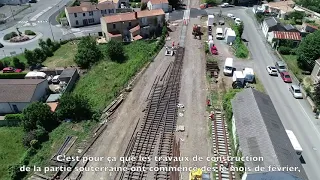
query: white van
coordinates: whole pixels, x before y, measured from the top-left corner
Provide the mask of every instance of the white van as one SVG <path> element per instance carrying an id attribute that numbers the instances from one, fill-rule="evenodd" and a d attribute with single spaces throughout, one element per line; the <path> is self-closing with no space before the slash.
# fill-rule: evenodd
<path id="1" fill-rule="evenodd" d="M 228 75 L 229 76 L 233 74 L 233 58 L 226 58 L 223 70 L 224 75 Z"/>
<path id="2" fill-rule="evenodd" d="M 224 39 L 223 31 L 222 28 L 217 28 L 216 31 L 216 39 Z"/>

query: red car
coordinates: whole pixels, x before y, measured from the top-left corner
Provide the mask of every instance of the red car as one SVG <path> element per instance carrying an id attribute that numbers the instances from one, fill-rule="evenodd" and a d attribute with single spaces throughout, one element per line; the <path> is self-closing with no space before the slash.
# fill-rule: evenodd
<path id="1" fill-rule="evenodd" d="M 280 75 L 284 82 L 288 83 L 292 83 L 292 80 L 288 72 L 281 72 Z"/>
<path id="2" fill-rule="evenodd" d="M 3 69 L 3 73 L 19 73 L 23 71 L 21 69 L 17 69 L 12 67 L 7 67 Z"/>

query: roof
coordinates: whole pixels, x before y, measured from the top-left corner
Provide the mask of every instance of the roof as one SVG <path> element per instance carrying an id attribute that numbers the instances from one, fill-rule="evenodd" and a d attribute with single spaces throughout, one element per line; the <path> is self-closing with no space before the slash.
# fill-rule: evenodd
<path id="1" fill-rule="evenodd" d="M 47 81 L 44 79 L 0 79 L 0 102 L 30 102 L 36 89 L 38 84 L 40 84 L 45 81 Z"/>
<path id="2" fill-rule="evenodd" d="M 269 18 L 265 18 L 265 20 L 264 20 L 268 26 L 268 27 L 272 27 L 277 25 L 281 22 L 280 21 L 278 18 L 272 17 L 267 17 Z"/>
<path id="3" fill-rule="evenodd" d="M 118 22 L 131 21 L 136 20 L 136 12 L 130 12 L 128 13 L 121 13 L 114 15 L 102 17 L 103 20 L 107 23 L 113 23 Z"/>
<path id="4" fill-rule="evenodd" d="M 289 0 L 290 1 L 285 1 L 273 2 L 269 2 L 268 4 L 270 8 L 275 8 L 280 10 L 284 12 L 290 12 L 294 11 L 293 7 L 295 3 L 294 2 Z"/>
<path id="5" fill-rule="evenodd" d="M 140 30 L 140 25 L 138 25 L 134 27 L 129 30 L 131 33 L 132 33 L 136 31 Z"/>
<path id="6" fill-rule="evenodd" d="M 63 94 L 50 94 L 46 101 L 47 103 L 51 102 L 55 102 L 59 100 L 62 95 Z"/>
<path id="7" fill-rule="evenodd" d="M 244 78 L 244 76 L 242 72 L 243 71 L 234 71 L 233 73 L 236 78 Z"/>
<path id="8" fill-rule="evenodd" d="M 300 33 L 298 32 L 287 32 L 277 31 L 273 31 L 274 35 L 274 38 L 279 39 L 295 40 L 300 41 L 302 39 Z"/>
<path id="9" fill-rule="evenodd" d="M 282 26 L 286 29 L 284 30 L 289 30 L 296 29 L 293 25 L 289 24 L 284 25 Z"/>
<path id="10" fill-rule="evenodd" d="M 99 5 L 100 4 L 105 3 L 112 2 L 117 4 L 119 1 L 120 0 L 98 0 Z"/>
<path id="11" fill-rule="evenodd" d="M 161 9 L 156 9 L 152 10 L 148 10 L 140 11 L 137 12 L 137 16 L 138 18 L 145 17 L 154 16 L 163 15 L 165 14 L 163 10 Z"/>
<path id="12" fill-rule="evenodd" d="M 56 108 L 57 108 L 58 104 L 57 102 L 52 102 L 50 103 L 46 103 L 50 108 L 52 112 L 55 112 Z"/>
<path id="13" fill-rule="evenodd" d="M 169 3 L 168 0 L 148 0 L 152 3 L 150 4 L 158 4 Z"/>
<path id="14" fill-rule="evenodd" d="M 305 24 L 305 25 L 317 30 L 319 29 L 317 26 L 306 23 Z"/>
<path id="15" fill-rule="evenodd" d="M 83 2 L 79 5 L 81 6 L 66 7 L 67 11 L 69 14 L 72 13 L 86 12 L 100 10 L 110 9 L 114 9 L 115 7 L 115 5 L 111 2 L 100 3 L 96 5 L 94 5 L 90 3 L 86 2 Z"/>
<path id="16" fill-rule="evenodd" d="M 135 40 L 139 40 L 143 38 L 142 36 L 138 35 L 136 36 L 134 36 L 133 39 Z"/>
<path id="17" fill-rule="evenodd" d="M 77 70 L 76 68 L 66 68 L 68 69 L 64 69 L 60 75 L 59 78 L 72 77 L 75 73 Z"/>
<path id="18" fill-rule="evenodd" d="M 32 72 L 28 72 L 25 76 L 26 77 L 34 77 L 39 76 L 45 78 L 46 76 L 47 75 L 43 72 L 30 71 Z"/>
<path id="19" fill-rule="evenodd" d="M 165 14 L 163 10 L 161 9 L 157 9 L 153 10 L 147 10 L 135 12 L 123 13 L 118 14 L 109 16 L 102 17 L 103 20 L 107 23 L 112 23 L 119 22 L 130 21 L 137 20 L 137 18 L 147 17 L 152 16 L 164 15 Z"/>
<path id="20" fill-rule="evenodd" d="M 235 31 L 230 28 L 227 30 L 226 36 L 236 36 L 236 35 Z"/>
<path id="21" fill-rule="evenodd" d="M 249 87 L 236 94 L 235 98 L 232 101 L 232 107 L 235 120 L 235 125 L 239 140 L 240 149 L 244 157 L 263 157 L 263 161 L 245 161 L 245 166 L 252 169 L 257 166 L 264 167 L 267 171 L 269 166 L 286 167 L 286 166 L 293 167 L 298 167 L 300 171 L 286 172 L 304 180 L 308 179 L 306 174 L 287 135 L 282 123 L 272 102 L 269 96 Z M 260 173 L 262 172 L 250 171 L 247 174 L 253 174 Z"/>

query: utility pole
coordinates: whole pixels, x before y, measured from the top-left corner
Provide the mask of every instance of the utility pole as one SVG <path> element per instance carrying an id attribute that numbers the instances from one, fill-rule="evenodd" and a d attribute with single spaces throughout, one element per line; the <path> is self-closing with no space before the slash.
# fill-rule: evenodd
<path id="1" fill-rule="evenodd" d="M 51 21 L 48 21 L 51 32 L 53 40 L 53 42 L 54 40 L 55 42 L 53 33 L 52 28 L 50 22 Z"/>
<path id="2" fill-rule="evenodd" d="M 14 15 L 12 10 L 11 5 L 9 5 L 12 15 L 12 16 L 15 21 Z"/>

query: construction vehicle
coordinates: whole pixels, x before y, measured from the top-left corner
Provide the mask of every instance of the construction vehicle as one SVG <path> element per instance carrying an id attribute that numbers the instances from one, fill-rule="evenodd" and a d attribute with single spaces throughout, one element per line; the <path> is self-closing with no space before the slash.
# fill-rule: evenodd
<path id="1" fill-rule="evenodd" d="M 210 175 L 210 173 L 206 173 L 202 172 L 203 171 L 199 168 L 196 170 L 192 170 L 189 175 L 189 180 L 211 180 Z"/>
<path id="2" fill-rule="evenodd" d="M 199 36 L 199 40 L 201 40 L 201 34 L 202 36 L 201 30 L 201 26 L 196 24 L 194 24 L 193 29 L 192 35 L 194 35 L 194 39 L 197 39 L 197 36 Z"/>

